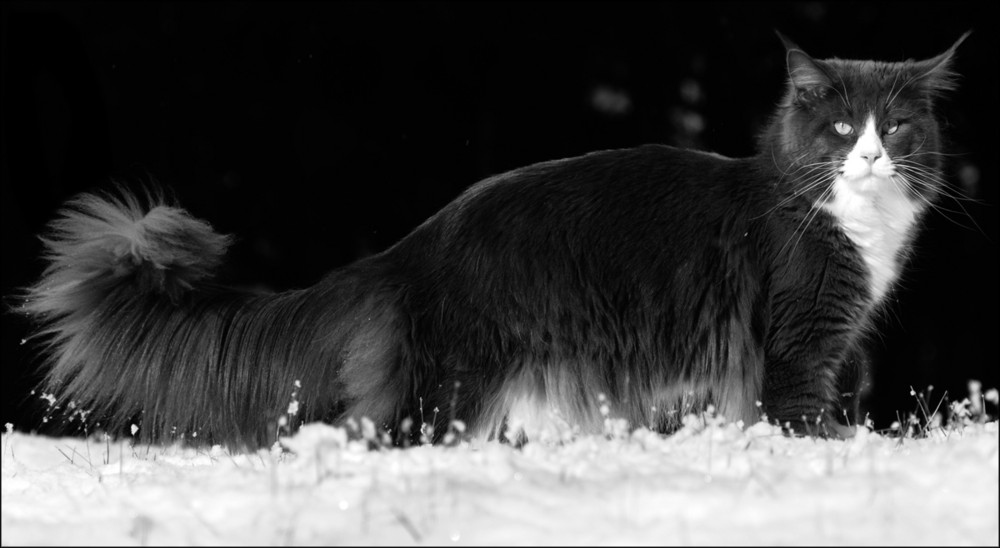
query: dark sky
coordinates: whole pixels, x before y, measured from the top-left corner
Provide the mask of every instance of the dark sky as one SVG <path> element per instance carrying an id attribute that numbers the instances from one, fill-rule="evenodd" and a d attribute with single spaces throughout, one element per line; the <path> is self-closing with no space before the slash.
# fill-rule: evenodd
<path id="1" fill-rule="evenodd" d="M 186 209 L 239 238 L 225 275 L 236 283 L 279 289 L 311 285 L 327 270 L 388 247 L 478 179 L 533 162 L 651 142 L 698 147 L 737 157 L 753 153 L 753 138 L 781 94 L 785 75 L 783 49 L 773 30 L 777 28 L 815 57 L 901 59 L 930 57 L 948 48 L 966 29 L 975 31 L 957 55 L 962 87 L 942 106 L 953 155 L 947 178 L 972 201 L 943 201 L 944 211 L 931 215 L 903 284 L 873 344 L 876 369 L 870 406 L 881 426 L 916 407 L 908 389 L 934 385 L 933 404 L 945 389 L 960 400 L 970 377 L 996 387 L 998 350 L 997 185 L 998 118 L 997 21 L 985 2 L 551 3 L 279 3 L 3 2 L 0 23 L 0 107 L 2 139 L 2 290 L 5 297 L 40 274 L 38 234 L 64 199 L 115 180 L 134 183 L 153 180 L 173 189 Z M 38 365 L 20 342 L 28 330 L 18 317 L 2 316 L 4 420 L 26 430 L 38 426 L 42 406 L 29 393 Z"/>

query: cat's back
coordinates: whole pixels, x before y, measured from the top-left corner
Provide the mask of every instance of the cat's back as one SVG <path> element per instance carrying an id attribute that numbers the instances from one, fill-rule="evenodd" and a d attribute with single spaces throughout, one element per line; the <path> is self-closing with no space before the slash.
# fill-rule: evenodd
<path id="1" fill-rule="evenodd" d="M 734 159 L 715 154 L 660 145 L 646 145 L 634 148 L 600 151 L 577 157 L 539 163 L 488 178 L 469 189 L 386 253 L 392 264 L 424 265 L 430 276 L 438 276 L 443 269 L 460 278 L 479 279 L 491 270 L 535 276 L 554 269 L 580 269 L 616 278 L 632 276 L 627 272 L 671 272 L 686 257 L 703 256 L 702 249 L 717 247 L 727 236 L 747 231 L 743 227 L 767 207 L 767 182 L 753 159 Z"/>
<path id="2" fill-rule="evenodd" d="M 767 187 L 753 159 L 733 159 L 718 154 L 654 144 L 632 148 L 600 151 L 576 157 L 538 163 L 491 177 L 474 185 L 440 213 L 449 221 L 467 228 L 476 223 L 499 224 L 509 231 L 519 223 L 543 223 L 555 219 L 577 230 L 613 223 L 645 223 L 648 228 L 692 215 L 723 215 L 742 201 L 755 199 Z"/>
<path id="3" fill-rule="evenodd" d="M 521 187 L 518 191 L 543 193 L 560 190 L 568 192 L 586 192 L 636 190 L 642 189 L 668 191 L 686 183 L 709 182 L 720 172 L 742 161 L 715 153 L 657 144 L 647 144 L 631 148 L 602 150 L 574 157 L 540 162 L 490 177 L 470 187 L 457 201 L 463 204 L 485 194 L 514 186 Z"/>

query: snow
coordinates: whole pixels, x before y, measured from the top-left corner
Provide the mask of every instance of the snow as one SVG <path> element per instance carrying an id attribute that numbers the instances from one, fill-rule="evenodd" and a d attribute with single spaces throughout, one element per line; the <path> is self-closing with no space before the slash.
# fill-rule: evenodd
<path id="1" fill-rule="evenodd" d="M 678 433 L 667 437 L 642 430 L 584 437 L 557 444 L 529 443 L 519 449 L 506 444 L 461 442 L 454 445 L 387 449 L 325 424 L 307 424 L 279 447 L 252 453 L 113 442 L 99 438 L 48 438 L 9 430 L 2 438 L 2 545 L 271 544 L 459 545 L 498 544 L 618 545 L 623 544 L 898 544 L 998 545 L 998 422 L 933 429 L 923 436 L 884 436 L 860 427 L 858 436 L 846 441 L 788 437 L 764 422 L 745 427 L 692 416 Z"/>

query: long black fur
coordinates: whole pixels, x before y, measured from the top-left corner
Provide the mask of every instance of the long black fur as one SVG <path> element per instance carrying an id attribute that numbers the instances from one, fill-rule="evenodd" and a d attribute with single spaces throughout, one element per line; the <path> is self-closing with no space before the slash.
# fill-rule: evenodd
<path id="1" fill-rule="evenodd" d="M 815 105 L 792 80 L 788 95 L 762 136 L 759 155 L 741 160 L 658 145 L 601 152 L 528 166 L 478 183 L 387 251 L 334 271 L 310 289 L 259 295 L 216 286 L 212 278 L 230 242 L 203 222 L 155 197 L 147 207 L 128 193 L 80 196 L 66 207 L 45 239 L 49 265 L 39 282 L 28 290 L 22 310 L 41 325 L 38 335 L 51 358 L 47 384 L 63 400 L 91 410 L 110 430 L 138 421 L 142 435 L 159 441 L 182 435 L 213 443 L 254 447 L 273 443 L 285 416 L 294 422 L 368 417 L 401 439 L 407 420 L 430 423 L 438 440 L 452 418 L 486 438 L 509 436 L 513 410 L 555 406 L 567 422 L 586 432 L 600 427 L 600 401 L 632 425 L 669 431 L 680 413 L 712 404 L 730 420 L 756 421 L 761 414 L 803 430 L 820 418 L 812 433 L 845 432 L 838 420 L 856 405 L 856 385 L 862 376 L 861 342 L 877 307 L 859 251 L 831 216 L 815 208 L 816 195 L 800 191 L 803 175 L 795 175 L 793 156 L 818 144 L 808 134 Z M 905 100 L 923 105 L 929 135 L 938 135 L 929 97 L 947 86 L 951 49 L 942 59 L 889 66 L 910 81 Z M 919 199 L 933 200 L 933 189 L 922 188 Z M 878 95 L 878 90 L 850 89 L 845 92 Z M 867 82 L 862 73 L 840 83 Z M 837 60 L 814 63 L 835 71 Z M 940 174 L 935 155 L 927 167 Z"/>

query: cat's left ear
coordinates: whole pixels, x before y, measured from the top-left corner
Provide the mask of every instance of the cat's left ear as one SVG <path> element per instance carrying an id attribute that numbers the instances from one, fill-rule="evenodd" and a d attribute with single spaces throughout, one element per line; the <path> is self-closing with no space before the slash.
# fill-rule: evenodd
<path id="1" fill-rule="evenodd" d="M 916 74 L 916 81 L 925 92 L 935 95 L 955 89 L 957 85 L 956 81 L 958 75 L 952 69 L 953 61 L 957 48 L 971 35 L 971 30 L 966 32 L 945 52 L 933 58 L 917 62 L 913 64 Z"/>
<path id="2" fill-rule="evenodd" d="M 824 88 L 830 87 L 832 80 L 816 60 L 782 34 L 776 30 L 776 33 L 786 49 L 786 60 L 789 77 L 789 82 L 795 92 L 794 96 L 800 99 L 811 93 L 823 94 Z"/>

